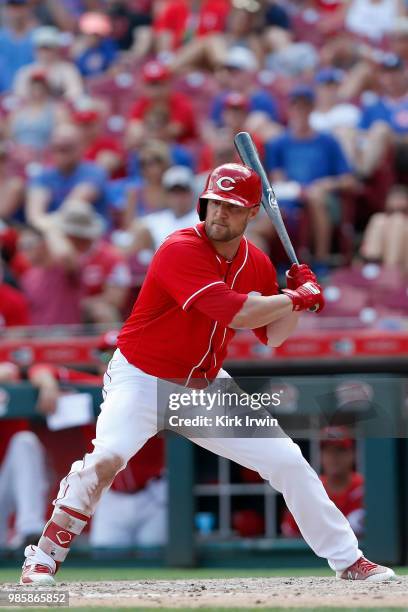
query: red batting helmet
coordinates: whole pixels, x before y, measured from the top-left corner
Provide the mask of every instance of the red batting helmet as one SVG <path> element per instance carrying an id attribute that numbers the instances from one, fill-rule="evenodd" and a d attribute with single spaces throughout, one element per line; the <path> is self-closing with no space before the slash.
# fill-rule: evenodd
<path id="1" fill-rule="evenodd" d="M 225 201 L 235 205 L 247 208 L 251 208 L 259 205 L 262 197 L 262 186 L 260 177 L 255 171 L 246 166 L 234 163 L 228 163 L 215 168 L 209 176 L 207 180 L 205 188 L 199 199 L 197 209 L 198 214 L 201 221 L 205 220 L 208 199 L 214 200 Z"/>

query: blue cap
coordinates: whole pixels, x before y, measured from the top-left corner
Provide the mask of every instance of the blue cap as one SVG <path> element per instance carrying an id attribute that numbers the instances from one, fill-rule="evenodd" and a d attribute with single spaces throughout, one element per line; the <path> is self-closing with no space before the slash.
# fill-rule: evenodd
<path id="1" fill-rule="evenodd" d="M 298 99 L 304 99 L 312 103 L 314 102 L 315 98 L 315 94 L 313 88 L 308 85 L 303 84 L 295 86 L 290 92 L 289 95 L 291 101 Z"/>
<path id="2" fill-rule="evenodd" d="M 316 75 L 315 78 L 315 82 L 319 84 L 340 83 L 343 78 L 343 72 L 340 70 L 333 67 L 322 68 Z"/>

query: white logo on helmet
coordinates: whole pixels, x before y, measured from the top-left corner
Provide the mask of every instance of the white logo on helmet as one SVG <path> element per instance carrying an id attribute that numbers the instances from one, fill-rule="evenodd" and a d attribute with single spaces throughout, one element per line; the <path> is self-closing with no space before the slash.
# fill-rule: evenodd
<path id="1" fill-rule="evenodd" d="M 222 182 L 227 181 L 230 183 L 234 184 L 236 183 L 235 179 L 232 178 L 227 176 L 224 176 L 219 178 L 216 182 L 216 184 L 219 188 L 220 189 L 224 191 L 229 191 L 235 188 L 234 187 L 233 185 L 228 186 L 224 186 Z"/>

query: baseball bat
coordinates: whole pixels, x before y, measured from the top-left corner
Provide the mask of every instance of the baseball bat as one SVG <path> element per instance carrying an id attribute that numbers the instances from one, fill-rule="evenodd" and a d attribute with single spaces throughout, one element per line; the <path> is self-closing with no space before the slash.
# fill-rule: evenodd
<path id="1" fill-rule="evenodd" d="M 265 210 L 272 222 L 291 263 L 299 264 L 299 262 L 283 221 L 275 194 L 259 157 L 257 149 L 249 133 L 247 132 L 239 132 L 234 139 L 235 146 L 243 163 L 251 168 L 260 176 L 262 183 L 262 204 Z"/>

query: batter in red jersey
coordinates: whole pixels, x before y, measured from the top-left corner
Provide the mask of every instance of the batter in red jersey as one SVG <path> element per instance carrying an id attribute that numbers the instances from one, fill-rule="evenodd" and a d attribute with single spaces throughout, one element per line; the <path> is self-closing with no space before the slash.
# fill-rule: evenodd
<path id="1" fill-rule="evenodd" d="M 323 294 L 314 274 L 307 266 L 293 265 L 287 275 L 287 287 L 278 294 L 275 270 L 267 257 L 244 237 L 245 228 L 258 212 L 261 198 L 261 180 L 253 170 L 237 164 L 224 164 L 211 173 L 197 207 L 202 224 L 172 234 L 155 254 L 132 313 L 119 335 L 118 348 L 108 366 L 104 379 L 103 401 L 97 424 L 93 452 L 73 464 L 70 473 L 62 480 L 54 511 L 38 543 L 26 548 L 21 584 L 53 584 L 56 570 L 66 557 L 72 540 L 82 531 L 93 512 L 103 491 L 110 486 L 115 476 L 149 439 L 157 433 L 158 384 L 161 379 L 179 379 L 188 387 L 210 384 L 215 378 L 229 377 L 221 367 L 229 344 L 237 328 L 251 328 L 262 342 L 275 346 L 281 344 L 295 328 L 299 311 L 324 308 Z M 257 472 L 282 494 L 305 539 L 317 555 L 326 558 L 339 578 L 378 581 L 390 579 L 394 574 L 391 569 L 369 562 L 362 555 L 356 538 L 347 520 L 329 498 L 319 478 L 304 459 L 298 446 L 287 435 L 273 438 L 216 437 L 195 439 L 201 446 Z"/>

